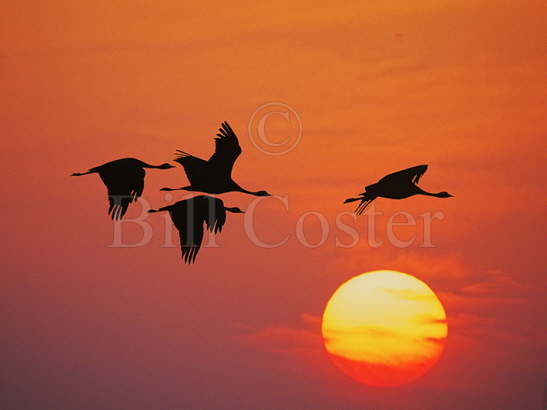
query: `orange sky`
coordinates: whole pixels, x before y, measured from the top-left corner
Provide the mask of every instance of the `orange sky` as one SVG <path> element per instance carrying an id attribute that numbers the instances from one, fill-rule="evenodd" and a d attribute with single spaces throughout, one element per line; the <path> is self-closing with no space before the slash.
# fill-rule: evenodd
<path id="1" fill-rule="evenodd" d="M 539 0 L 504 5 L 497 1 L 329 2 L 254 2 L 186 4 L 173 1 L 118 1 L 72 2 L 64 0 L 3 3 L 0 52 L 4 184 L 2 320 L 2 398 L 13 408 L 219 408 L 326 409 L 339 408 L 412 409 L 489 408 L 539 408 L 543 399 L 546 367 L 545 268 L 541 262 L 545 225 L 545 53 L 547 9 Z M 111 248 L 113 226 L 106 214 L 106 191 L 96 176 L 69 178 L 70 173 L 129 155 L 157 164 L 171 159 L 176 147 L 207 158 L 213 149 L 212 137 L 222 119 L 230 121 L 244 150 L 233 173 L 244 186 L 288 197 L 289 211 L 275 198 L 257 205 L 256 231 L 264 242 L 277 242 L 290 235 L 285 245 L 272 249 L 258 248 L 246 238 L 242 215 L 230 216 L 216 248 L 202 249 L 195 266 L 182 265 L 176 248 L 163 247 L 163 218 L 150 219 L 155 234 L 146 248 Z M 373 269 L 394 269 L 415 275 L 437 292 L 448 314 L 449 336 L 443 358 L 431 372 L 411 385 L 384 391 L 356 384 L 331 365 L 322 348 L 318 320 L 331 293 L 349 277 Z M 357 247 L 339 248 L 334 241 L 351 242 L 351 237 L 334 229 L 336 215 L 353 208 L 340 203 L 386 173 L 424 162 L 431 166 L 420 182 L 424 189 L 454 193 L 452 200 L 422 197 L 401 201 L 377 200 L 377 238 L 385 243 L 375 250 L 367 245 L 365 217 L 355 224 L 362 237 Z M 303 137 L 294 150 L 277 157 L 254 148 L 246 128 L 256 108 L 271 101 L 281 101 L 296 110 L 303 123 Z M 418 231 L 418 242 L 403 250 L 388 244 L 384 227 L 388 218 L 400 209 L 415 215 L 442 210 L 445 219 L 432 222 L 434 248 L 420 248 L 420 229 L 399 227 L 396 233 L 406 240 Z M 301 246 L 294 231 L 299 217 L 310 210 L 322 213 L 332 229 L 324 245 L 312 249 Z M 149 171 L 143 198 L 153 206 L 167 203 L 159 187 L 184 185 L 182 170 Z M 273 140 L 293 131 L 279 117 L 268 123 Z M 238 194 L 223 195 L 229 206 L 248 207 L 254 198 Z M 318 222 L 311 217 L 305 225 L 309 241 L 320 239 Z M 127 241 L 140 241 L 140 230 L 127 225 Z M 138 205 L 128 212 L 128 218 L 140 214 Z"/>

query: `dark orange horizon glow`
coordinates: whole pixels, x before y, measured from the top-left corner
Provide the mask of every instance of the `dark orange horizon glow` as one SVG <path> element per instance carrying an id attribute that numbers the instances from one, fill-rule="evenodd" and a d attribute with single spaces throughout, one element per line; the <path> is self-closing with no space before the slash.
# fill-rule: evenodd
<path id="1" fill-rule="evenodd" d="M 539 408 L 544 404 L 547 338 L 545 246 L 546 136 L 545 48 L 547 12 L 544 1 L 501 2 L 492 0 L 330 1 L 179 2 L 174 0 L 3 1 L 0 48 L 2 164 L 2 309 L 0 409 L 287 409 L 455 410 Z M 321 336 L 321 315 L 332 293 L 353 275 L 385 268 L 413 274 L 433 289 L 448 314 L 450 330 L 440 361 L 411 383 L 385 389 L 354 382 L 331 363 Z M 161 187 L 178 187 L 188 183 L 180 168 L 148 171 L 142 200 L 130 207 L 123 225 L 123 247 L 114 247 L 116 229 L 107 215 L 106 189 L 96 175 L 73 177 L 69 175 L 118 158 L 134 157 L 156 165 L 173 160 L 176 148 L 206 159 L 213 153 L 215 133 L 222 121 L 228 121 L 238 135 L 242 151 L 232 174 L 246 190 L 266 190 L 276 196 L 258 198 L 238 193 L 222 194 L 225 205 L 253 212 L 230 216 L 214 243 L 202 249 L 194 266 L 181 264 L 177 235 L 165 217 L 143 213 L 184 198 L 184 192 L 160 192 Z M 353 205 L 342 202 L 388 173 L 423 163 L 430 166 L 419 182 L 423 190 L 451 192 L 453 198 L 412 197 L 404 200 L 377 199 L 369 209 L 377 215 L 352 218 Z M 273 101 L 285 110 L 254 124 L 261 107 Z M 298 133 L 298 116 L 303 134 L 294 147 L 276 156 Z M 366 372 L 381 381 L 387 371 L 370 365 Z M 257 142 L 253 129 L 263 124 L 266 139 Z M 147 228 L 131 221 L 142 216 Z"/>

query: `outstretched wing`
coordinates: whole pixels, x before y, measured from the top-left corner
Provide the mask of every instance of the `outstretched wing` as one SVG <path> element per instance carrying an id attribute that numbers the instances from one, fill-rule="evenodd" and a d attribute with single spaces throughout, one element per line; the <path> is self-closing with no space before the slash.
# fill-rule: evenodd
<path id="1" fill-rule="evenodd" d="M 223 202 L 222 200 L 217 198 L 207 196 L 203 198 L 208 202 L 204 207 L 204 211 L 206 208 L 205 222 L 208 230 L 213 233 L 217 233 L 221 232 L 226 220 L 226 213 Z"/>
<path id="2" fill-rule="evenodd" d="M 395 184 L 406 184 L 410 183 L 413 184 L 417 184 L 422 175 L 426 172 L 428 165 L 420 165 L 396 172 L 383 177 L 378 182 L 378 184 L 384 183 Z"/>
<path id="3" fill-rule="evenodd" d="M 169 207 L 169 212 L 172 220 L 179 233 L 181 251 L 181 255 L 185 263 L 193 263 L 200 248 L 203 238 L 203 217 L 200 209 L 196 207 L 195 197 L 190 199 L 177 202 Z"/>
<path id="4" fill-rule="evenodd" d="M 203 238 L 204 229 L 203 228 L 203 221 L 199 222 L 188 225 L 187 228 L 179 231 L 179 235 L 181 250 L 181 256 L 185 263 L 194 263 L 198 252 L 199 252 Z"/>
<path id="5" fill-rule="evenodd" d="M 233 166 L 235 161 L 242 151 L 235 133 L 227 122 L 223 122 L 215 139 L 215 152 L 208 161 L 218 174 L 226 178 L 230 178 Z"/>
<path id="6" fill-rule="evenodd" d="M 125 214 L 130 203 L 135 202 L 142 194 L 144 187 L 144 182 L 145 172 L 143 168 L 139 167 L 126 167 L 120 166 L 100 171 L 99 175 L 106 186 L 108 191 L 109 208 L 108 213 L 113 220 L 120 220 Z"/>
<path id="7" fill-rule="evenodd" d="M 181 150 L 177 150 L 175 155 L 176 155 L 175 161 L 183 166 L 188 179 L 191 185 L 198 186 L 202 185 L 202 181 L 207 178 L 207 169 L 208 165 L 207 161 L 191 155 Z"/>

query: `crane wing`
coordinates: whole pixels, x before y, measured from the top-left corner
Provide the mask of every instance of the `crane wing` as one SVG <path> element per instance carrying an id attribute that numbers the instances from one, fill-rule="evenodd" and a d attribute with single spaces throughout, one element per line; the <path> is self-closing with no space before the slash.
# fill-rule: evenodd
<path id="1" fill-rule="evenodd" d="M 426 172 L 428 165 L 420 165 L 403 170 L 395 172 L 386 176 L 385 176 L 378 181 L 378 184 L 382 183 L 397 184 L 406 184 L 408 183 L 417 184 L 422 175 Z"/>
<path id="2" fill-rule="evenodd" d="M 210 196 L 200 195 L 187 200 L 183 200 L 159 210 L 168 210 L 172 220 L 179 232 L 181 251 L 181 255 L 185 263 L 194 263 L 201 246 L 204 234 L 204 222 L 211 233 L 220 232 L 224 223 L 226 218 L 226 214 L 222 200 Z"/>
<path id="3" fill-rule="evenodd" d="M 193 263 L 200 248 L 203 237 L 203 218 L 199 209 L 196 209 L 196 202 L 194 197 L 189 199 L 180 201 L 170 207 L 169 212 L 172 220 L 179 232 L 180 245 L 181 249 L 181 256 L 186 263 Z"/>
<path id="4" fill-rule="evenodd" d="M 210 201 L 214 201 L 207 204 L 207 214 L 205 219 L 206 225 L 208 230 L 213 233 L 217 233 L 221 232 L 226 220 L 226 213 L 222 199 L 211 197 L 205 197 Z"/>
<path id="5" fill-rule="evenodd" d="M 207 178 L 207 174 L 208 162 L 204 160 L 197 157 L 191 155 L 181 150 L 177 150 L 175 154 L 176 155 L 175 162 L 181 164 L 184 169 L 190 184 L 196 186 L 200 186 L 202 182 Z"/>
<path id="6" fill-rule="evenodd" d="M 99 174 L 108 191 L 108 196 L 109 206 L 108 213 L 113 220 L 120 220 L 125 214 L 130 203 L 134 202 L 143 194 L 145 171 L 142 167 L 132 168 L 123 167 L 117 168 L 100 171 Z"/>
<path id="7" fill-rule="evenodd" d="M 179 235 L 181 250 L 181 256 L 186 263 L 194 263 L 201 246 L 204 231 L 203 226 L 203 221 L 197 223 L 196 222 L 186 227 L 188 228 L 179 231 Z"/>
<path id="8" fill-rule="evenodd" d="M 215 139 L 215 152 L 208 161 L 218 174 L 226 178 L 230 178 L 233 166 L 235 161 L 242 151 L 235 133 L 227 122 L 223 122 Z"/>

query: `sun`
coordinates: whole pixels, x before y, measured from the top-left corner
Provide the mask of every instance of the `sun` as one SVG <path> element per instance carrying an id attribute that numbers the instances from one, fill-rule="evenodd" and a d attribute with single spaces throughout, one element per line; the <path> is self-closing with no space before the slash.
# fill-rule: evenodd
<path id="1" fill-rule="evenodd" d="M 341 285 L 330 298 L 323 314 L 322 325 L 322 333 L 326 350 L 339 368 L 354 379 L 364 384 L 378 386 L 396 386 L 412 381 L 426 373 L 437 361 L 442 353 L 447 335 L 446 315 L 441 303 L 435 294 L 425 283 L 410 275 L 395 271 L 382 270 L 362 274 L 354 277 Z"/>

